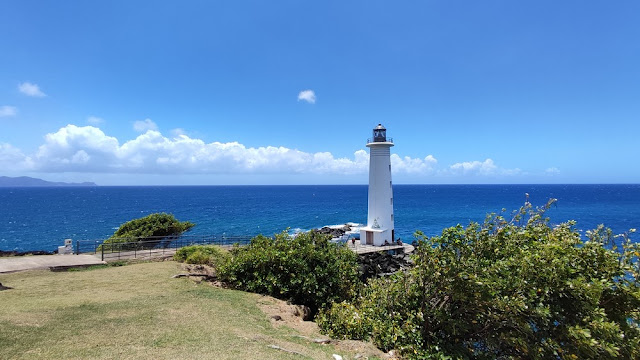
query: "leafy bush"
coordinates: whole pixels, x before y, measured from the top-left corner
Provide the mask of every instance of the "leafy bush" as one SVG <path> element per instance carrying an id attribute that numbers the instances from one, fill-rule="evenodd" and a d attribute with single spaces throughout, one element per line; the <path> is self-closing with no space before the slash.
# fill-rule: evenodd
<path id="1" fill-rule="evenodd" d="M 417 232 L 420 244 L 414 257 L 416 266 L 409 271 L 372 281 L 363 289 L 358 301 L 351 304 L 339 304 L 319 316 L 319 324 L 325 332 L 344 337 L 370 338 L 382 349 L 399 349 L 406 358 L 438 358 L 442 357 L 492 359 L 498 358 L 549 359 L 640 359 L 640 245 L 631 242 L 627 234 L 617 238 L 602 226 L 587 234 L 588 240 L 583 242 L 572 221 L 551 227 L 543 214 L 550 204 L 534 211 L 528 203 L 508 221 L 502 216 L 489 216 L 482 226 L 474 222 L 465 228 L 458 226 L 445 229 L 439 237 L 429 238 Z M 356 315 L 363 321 L 353 322 Z"/>
<path id="2" fill-rule="evenodd" d="M 181 262 L 185 262 L 186 258 L 190 255 L 201 249 L 202 245 L 192 245 L 190 246 L 185 246 L 180 248 L 176 250 L 176 252 L 173 257 L 175 261 Z"/>
<path id="3" fill-rule="evenodd" d="M 270 295 L 281 299 L 288 300 L 296 304 L 308 306 L 314 315 L 318 309 L 329 305 L 333 302 L 339 302 L 354 296 L 359 285 L 357 259 L 355 254 L 344 246 L 331 243 L 328 236 L 314 232 L 303 233 L 293 237 L 283 231 L 272 238 L 259 236 L 252 239 L 250 245 L 234 249 L 232 259 L 219 267 L 218 274 L 222 280 L 239 289 L 252 292 Z"/>
<path id="4" fill-rule="evenodd" d="M 316 321 L 320 327 L 326 330 L 327 335 L 335 339 L 348 339 L 359 340 L 368 339 L 371 333 L 371 323 L 364 318 L 353 304 L 344 301 L 339 303 L 333 303 L 327 311 L 323 311 L 316 317 Z"/>
<path id="5" fill-rule="evenodd" d="M 190 246 L 186 246 L 178 249 L 174 255 L 174 260 L 181 262 L 185 262 L 189 264 L 204 264 L 216 267 L 220 264 L 228 260 L 230 256 L 229 252 L 218 246 L 212 245 L 194 245 Z"/>
<path id="6" fill-rule="evenodd" d="M 178 221 L 173 215 L 165 213 L 155 213 L 147 216 L 129 221 L 120 226 L 109 239 L 105 240 L 98 250 L 128 250 L 139 249 L 145 247 L 154 247 L 165 238 L 179 235 L 192 228 L 195 224 L 187 221 L 183 222 Z"/>
<path id="7" fill-rule="evenodd" d="M 186 258 L 185 262 L 189 264 L 203 264 L 210 265 L 211 263 L 211 256 L 209 256 L 201 252 L 194 252 Z"/>

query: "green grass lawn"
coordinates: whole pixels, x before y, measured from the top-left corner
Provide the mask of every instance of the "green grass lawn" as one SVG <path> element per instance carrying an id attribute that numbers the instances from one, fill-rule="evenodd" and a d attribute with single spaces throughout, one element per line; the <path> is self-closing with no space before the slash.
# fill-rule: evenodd
<path id="1" fill-rule="evenodd" d="M 339 351 L 332 345 L 319 345 L 298 336 L 295 330 L 287 327 L 274 328 L 266 315 L 258 307 L 260 296 L 237 291 L 215 288 L 205 283 L 199 284 L 185 278 L 174 279 L 170 277 L 180 271 L 176 262 L 155 262 L 71 272 L 28 271 L 0 276 L 0 282 L 14 289 L 0 292 L 0 359 L 244 359 L 332 359 L 331 354 L 338 353 L 350 359 L 355 355 Z M 270 344 L 301 353 L 303 356 L 269 348 Z"/>

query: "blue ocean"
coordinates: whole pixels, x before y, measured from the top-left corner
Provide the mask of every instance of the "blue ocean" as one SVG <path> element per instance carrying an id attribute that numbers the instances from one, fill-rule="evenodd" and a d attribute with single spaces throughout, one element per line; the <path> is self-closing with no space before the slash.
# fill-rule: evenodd
<path id="1" fill-rule="evenodd" d="M 289 228 L 303 230 L 350 222 L 366 223 L 367 201 L 367 185 L 326 186 L 177 186 L 0 188 L 0 250 L 30 251 L 35 250 L 53 251 L 68 238 L 75 240 L 99 240 L 107 238 L 124 222 L 155 212 L 173 213 L 180 221 L 189 220 L 197 225 L 189 232 L 194 235 L 270 235 Z M 407 242 L 411 242 L 415 231 L 420 230 L 429 235 L 438 235 L 443 228 L 473 221 L 482 222 L 487 214 L 518 209 L 526 200 L 525 194 L 529 194 L 529 201 L 535 206 L 543 206 L 551 197 L 559 200 L 547 213 L 553 224 L 576 219 L 578 230 L 589 230 L 602 223 L 619 233 L 640 227 L 640 184 L 628 185 L 394 185 L 394 215 L 397 235 Z"/>

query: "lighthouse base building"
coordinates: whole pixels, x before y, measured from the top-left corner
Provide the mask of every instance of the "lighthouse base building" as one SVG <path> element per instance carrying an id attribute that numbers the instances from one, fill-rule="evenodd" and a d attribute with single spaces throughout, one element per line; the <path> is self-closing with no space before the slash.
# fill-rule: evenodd
<path id="1" fill-rule="evenodd" d="M 366 146 L 370 148 L 369 184 L 368 193 L 368 207 L 367 226 L 360 228 L 360 243 L 369 245 L 381 246 L 392 243 L 395 238 L 393 210 L 393 196 L 391 174 L 390 149 L 394 145 L 392 139 L 386 137 L 386 130 L 380 123 L 373 131 L 373 138 L 368 140 Z"/>

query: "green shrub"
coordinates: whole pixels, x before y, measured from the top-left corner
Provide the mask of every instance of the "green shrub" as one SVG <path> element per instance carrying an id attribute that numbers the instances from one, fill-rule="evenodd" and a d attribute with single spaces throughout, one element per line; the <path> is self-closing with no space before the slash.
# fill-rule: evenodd
<path id="1" fill-rule="evenodd" d="M 229 252 L 216 245 L 193 245 L 187 246 L 178 249 L 174 255 L 174 260 L 181 262 L 185 262 L 189 264 L 204 264 L 216 267 L 228 260 L 230 256 Z"/>
<path id="2" fill-rule="evenodd" d="M 360 340 L 369 338 L 371 331 L 370 323 L 365 320 L 354 305 L 346 302 L 334 303 L 325 311 L 321 311 L 316 318 L 316 322 L 321 328 L 326 329 L 326 333 L 332 338 L 337 339 L 347 339 Z"/>
<path id="3" fill-rule="evenodd" d="M 398 349 L 407 358 L 437 358 L 441 357 L 491 359 L 502 358 L 537 359 L 640 359 L 640 245 L 623 235 L 616 246 L 612 233 L 602 227 L 587 233 L 588 241 L 583 241 L 571 221 L 552 227 L 543 215 L 547 207 L 533 211 L 528 203 L 510 220 L 497 216 L 489 217 L 482 226 L 474 223 L 465 228 L 458 226 L 445 229 L 439 237 L 429 238 L 417 232 L 421 243 L 414 256 L 416 265 L 411 270 L 369 282 L 362 291 L 358 301 L 334 307 L 321 315 L 319 325 L 327 333 L 360 338 L 369 338 L 383 350 Z M 353 322 L 354 315 L 362 318 L 362 323 Z"/>
<path id="4" fill-rule="evenodd" d="M 189 246 L 185 246 L 180 248 L 176 250 L 176 252 L 173 257 L 175 261 L 181 262 L 185 262 L 188 256 L 194 253 L 202 247 L 201 245 L 191 245 Z"/>
<path id="5" fill-rule="evenodd" d="M 293 237 L 284 231 L 273 238 L 261 236 L 255 237 L 248 246 L 235 248 L 231 260 L 220 267 L 218 273 L 222 280 L 239 289 L 252 292 L 270 295 L 281 299 L 288 300 L 296 304 L 308 306 L 314 315 L 321 308 L 328 306 L 333 302 L 338 302 L 351 298 L 356 294 L 359 284 L 357 258 L 355 254 L 344 246 L 331 243 L 329 237 L 315 232 L 303 233 Z"/>
<path id="6" fill-rule="evenodd" d="M 210 256 L 199 251 L 196 251 L 188 256 L 185 261 L 186 263 L 191 264 L 204 264 L 208 265 L 211 264 L 211 256 Z"/>
<path id="7" fill-rule="evenodd" d="M 154 213 L 141 218 L 131 220 L 121 225 L 110 238 L 106 240 L 99 246 L 98 251 L 127 250 L 132 250 L 155 246 L 166 238 L 179 235 L 192 228 L 195 224 L 187 221 L 183 222 L 178 221 L 173 215 L 165 213 Z"/>

